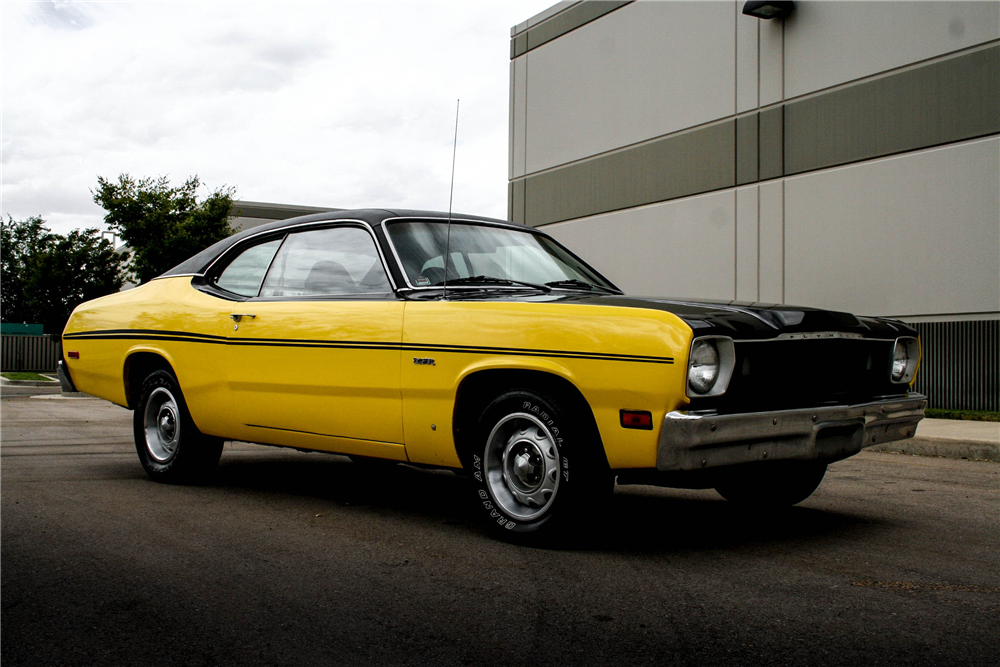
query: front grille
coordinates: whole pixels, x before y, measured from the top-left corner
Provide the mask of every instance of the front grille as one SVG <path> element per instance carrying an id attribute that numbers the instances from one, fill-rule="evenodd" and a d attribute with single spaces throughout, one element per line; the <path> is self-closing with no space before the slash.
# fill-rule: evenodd
<path id="1" fill-rule="evenodd" d="M 904 394 L 909 387 L 891 383 L 889 378 L 894 342 L 857 339 L 840 339 L 812 340 L 735 341 L 735 371 L 724 396 L 693 400 L 689 410 L 714 409 L 723 414 L 805 408 L 826 405 L 863 403 L 879 396 Z"/>

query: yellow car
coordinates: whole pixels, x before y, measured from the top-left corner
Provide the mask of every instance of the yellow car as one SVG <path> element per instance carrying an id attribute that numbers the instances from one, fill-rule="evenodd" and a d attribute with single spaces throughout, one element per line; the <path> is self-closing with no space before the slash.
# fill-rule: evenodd
<path id="1" fill-rule="evenodd" d="M 817 488 L 829 462 L 855 454 L 868 445 L 911 437 L 926 408 L 925 396 L 910 392 L 921 354 L 916 332 L 902 322 L 799 307 L 626 297 L 613 284 L 542 231 L 502 221 L 421 211 L 370 210 L 329 212 L 262 225 L 231 236 L 141 287 L 84 303 L 75 310 L 65 329 L 60 373 L 65 386 L 132 408 L 138 457 L 151 479 L 170 483 L 202 479 L 216 467 L 225 440 L 244 441 L 454 469 L 472 478 L 473 500 L 492 527 L 515 534 L 547 534 L 586 519 L 619 482 L 716 489 L 729 500 L 768 508 L 800 502 Z"/>

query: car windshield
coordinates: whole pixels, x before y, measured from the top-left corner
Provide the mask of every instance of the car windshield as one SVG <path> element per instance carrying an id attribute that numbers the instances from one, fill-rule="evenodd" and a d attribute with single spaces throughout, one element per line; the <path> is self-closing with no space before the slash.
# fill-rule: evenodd
<path id="1" fill-rule="evenodd" d="M 455 222 L 451 224 L 450 241 L 447 222 L 390 222 L 388 233 L 410 284 L 416 287 L 430 287 L 443 285 L 445 277 L 444 256 L 447 243 L 450 257 L 447 269 L 447 281 L 462 286 L 492 287 L 509 285 L 519 287 L 534 285 L 570 289 L 592 290 L 619 293 L 618 289 L 565 249 L 546 237 L 526 231 L 502 227 Z"/>

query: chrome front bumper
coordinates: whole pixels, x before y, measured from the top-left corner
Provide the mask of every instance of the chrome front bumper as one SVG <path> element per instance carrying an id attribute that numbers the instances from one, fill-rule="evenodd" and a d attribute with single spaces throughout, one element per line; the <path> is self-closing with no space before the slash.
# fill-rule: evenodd
<path id="1" fill-rule="evenodd" d="M 663 471 L 685 471 L 762 461 L 783 460 L 838 460 L 860 452 L 864 447 L 912 437 L 927 405 L 926 395 L 911 393 L 905 397 L 856 405 L 725 415 L 702 415 L 671 412 L 665 416 L 658 447 L 657 469 Z"/>

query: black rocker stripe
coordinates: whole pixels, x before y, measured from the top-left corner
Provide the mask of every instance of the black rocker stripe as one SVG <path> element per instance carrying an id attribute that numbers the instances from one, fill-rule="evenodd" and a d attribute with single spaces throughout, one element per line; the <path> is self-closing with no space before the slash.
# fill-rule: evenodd
<path id="1" fill-rule="evenodd" d="M 243 424 L 247 427 L 286 432 L 326 437 L 363 442 L 367 442 L 392 445 L 398 445 L 398 443 L 394 443 L 368 439 L 359 438 L 344 436 L 292 429 L 252 424 Z"/>
<path id="2" fill-rule="evenodd" d="M 123 330 L 119 329 L 72 333 L 62 336 L 68 340 L 108 340 L 115 339 L 158 340 L 244 346 L 388 350 L 419 352 L 461 353 L 470 354 L 493 354 L 513 356 L 532 356 L 646 363 L 673 364 L 673 357 L 666 357 L 521 348 L 508 348 L 477 346 L 389 343 L 358 341 L 329 341 L 302 339 L 231 338 L 220 336 L 186 332 L 146 330 Z"/>

